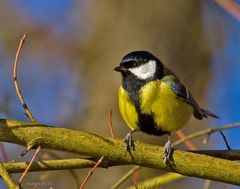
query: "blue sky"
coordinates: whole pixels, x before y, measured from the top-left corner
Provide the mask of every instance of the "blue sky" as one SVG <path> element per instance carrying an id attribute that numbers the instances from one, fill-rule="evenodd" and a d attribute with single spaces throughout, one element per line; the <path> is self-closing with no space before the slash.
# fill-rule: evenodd
<path id="1" fill-rule="evenodd" d="M 208 93 L 208 100 L 210 105 L 214 110 L 221 118 L 217 120 L 212 121 L 212 126 L 218 126 L 235 122 L 239 122 L 240 118 L 240 107 L 239 109 L 240 101 L 240 58 L 240 23 L 233 17 L 220 7 L 213 1 L 206 1 L 203 3 L 203 24 L 208 40 L 212 57 L 212 80 L 209 86 Z M 240 128 L 232 130 L 224 131 L 230 143 L 233 148 L 239 148 L 239 138 Z M 222 42 L 218 43 L 220 39 Z M 221 27 L 218 28 L 219 24 Z"/>
<path id="2" fill-rule="evenodd" d="M 31 57 L 24 52 L 24 47 L 19 62 L 18 77 L 19 83 L 24 97 L 33 114 L 38 116 L 39 121 L 47 124 L 60 125 L 64 124 L 64 120 L 71 118 L 73 112 L 78 111 L 84 104 L 83 99 L 84 93 L 81 89 L 81 84 L 75 79 L 74 75 L 79 73 L 79 71 L 75 73 L 73 69 L 67 68 L 68 60 L 64 59 L 62 55 L 57 55 L 53 53 L 51 57 L 48 57 L 53 65 L 57 65 L 59 66 L 54 66 L 43 64 L 46 60 L 38 55 Z M 46 24 L 60 35 L 64 36 L 64 32 L 70 32 L 71 28 L 69 25 L 68 19 L 63 19 L 72 7 L 74 1 L 70 0 L 65 0 L 61 1 L 53 0 L 40 1 L 26 0 L 25 3 L 13 0 L 8 3 L 14 7 L 33 22 L 37 24 Z M 12 119 L 27 120 L 25 116 L 23 115 L 24 111 L 15 93 L 15 89 L 12 80 L 12 66 L 14 53 L 11 58 L 6 60 L 4 64 L 0 64 L 0 77 L 1 81 L 0 86 L 0 91 L 4 91 L 6 95 L 15 95 L 11 101 L 11 111 L 14 111 Z M 31 36 L 28 36 L 25 45 L 28 45 Z M 31 86 L 31 81 L 35 81 L 36 86 Z M 1 117 L 6 117 L 6 115 L 1 115 Z M 23 33 L 17 33 L 21 36 Z M 72 35 L 68 35 L 69 39 Z M 1 47 L 0 49 L 0 57 L 1 55 Z M 65 114 L 65 118 L 61 116 Z M 17 103 L 19 108 L 16 108 Z M 60 114 L 63 112 L 64 110 L 64 114 Z"/>

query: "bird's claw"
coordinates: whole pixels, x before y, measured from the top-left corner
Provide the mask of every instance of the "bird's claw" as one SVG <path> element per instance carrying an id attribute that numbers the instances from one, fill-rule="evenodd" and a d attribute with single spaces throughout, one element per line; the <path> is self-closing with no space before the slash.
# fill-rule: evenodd
<path id="1" fill-rule="evenodd" d="M 129 132 L 124 138 L 125 150 L 128 151 L 135 150 L 135 147 L 134 142 L 132 136 L 132 132 Z"/>
<path id="2" fill-rule="evenodd" d="M 166 165 L 170 162 L 170 158 L 172 150 L 171 146 L 171 142 L 168 140 L 166 144 L 164 146 L 164 164 Z"/>

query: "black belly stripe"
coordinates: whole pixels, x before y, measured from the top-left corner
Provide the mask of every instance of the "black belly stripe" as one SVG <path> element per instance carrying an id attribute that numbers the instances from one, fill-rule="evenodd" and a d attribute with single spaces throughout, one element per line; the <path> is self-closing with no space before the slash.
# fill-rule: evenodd
<path id="1" fill-rule="evenodd" d="M 161 136 L 165 134 L 168 134 L 168 132 L 164 131 L 161 130 L 156 128 L 156 124 L 153 119 L 153 116 L 151 115 L 149 115 L 138 113 L 138 122 L 137 124 L 141 131 L 142 131 L 148 134 L 152 135 Z"/>
<path id="2" fill-rule="evenodd" d="M 163 131 L 159 129 L 156 128 L 156 124 L 153 119 L 153 116 L 151 115 L 142 114 L 140 108 L 139 92 L 142 86 L 143 87 L 147 82 L 151 81 L 145 80 L 146 81 L 140 80 L 139 80 L 136 78 L 131 78 L 133 77 L 130 73 L 129 78 L 125 77 L 124 78 L 122 84 L 123 88 L 127 91 L 131 100 L 134 104 L 136 108 L 138 115 L 138 120 L 137 125 L 141 131 L 151 135 L 161 136 L 165 134 L 167 134 L 170 132 Z"/>

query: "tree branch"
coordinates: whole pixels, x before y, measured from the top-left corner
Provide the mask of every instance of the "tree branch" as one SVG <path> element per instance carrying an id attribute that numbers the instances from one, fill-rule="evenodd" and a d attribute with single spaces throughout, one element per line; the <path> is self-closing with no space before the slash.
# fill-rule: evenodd
<path id="1" fill-rule="evenodd" d="M 50 160 L 34 161 L 28 172 L 44 171 L 59 170 L 79 169 L 87 168 L 91 168 L 97 163 L 93 160 L 83 159 L 64 159 L 60 160 Z M 9 173 L 19 173 L 24 172 L 27 167 L 29 163 L 30 162 L 12 162 L 8 163 L 5 163 L 3 164 L 6 169 Z M 104 167 L 106 163 L 109 166 L 115 165 L 109 162 L 103 162 L 100 166 L 100 167 Z"/>
<path id="2" fill-rule="evenodd" d="M 16 184 L 14 182 L 8 173 L 6 169 L 2 163 L 1 161 L 0 163 L 0 175 L 5 182 L 7 184 L 8 188 L 13 189 L 19 189 L 19 186 Z"/>
<path id="3" fill-rule="evenodd" d="M 173 155 L 173 166 L 166 166 L 163 161 L 160 155 L 163 153 L 163 147 L 135 142 L 136 150 L 131 152 L 131 155 L 125 151 L 123 145 L 122 140 L 114 138 L 97 136 L 97 135 L 75 130 L 53 127 L 36 123 L 21 122 L 12 120 L 1 119 L 0 122 L 0 141 L 18 144 L 26 146 L 36 144 L 36 147 L 40 145 L 44 148 L 80 154 L 98 158 L 104 156 L 106 159 L 119 164 L 130 164 L 159 169 L 163 169 L 167 171 L 174 172 L 184 175 L 189 176 L 208 179 L 233 184 L 240 185 L 240 178 L 239 176 L 240 164 L 236 162 L 231 161 L 208 156 L 194 153 L 177 150 L 174 150 Z"/>

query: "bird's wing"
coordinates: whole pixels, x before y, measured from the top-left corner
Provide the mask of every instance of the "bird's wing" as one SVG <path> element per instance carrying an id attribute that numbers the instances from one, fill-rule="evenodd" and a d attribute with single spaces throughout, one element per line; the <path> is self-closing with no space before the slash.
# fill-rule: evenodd
<path id="1" fill-rule="evenodd" d="M 203 117 L 207 118 L 208 116 L 216 118 L 219 118 L 215 114 L 207 110 L 201 108 L 196 101 L 190 92 L 181 82 L 175 75 L 171 74 L 172 75 L 167 75 L 162 78 L 161 81 L 163 81 L 167 83 L 171 88 L 176 95 L 183 101 L 189 104 L 194 108 L 194 112 L 193 113 L 194 117 L 198 119 L 202 119 Z"/>

